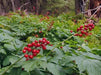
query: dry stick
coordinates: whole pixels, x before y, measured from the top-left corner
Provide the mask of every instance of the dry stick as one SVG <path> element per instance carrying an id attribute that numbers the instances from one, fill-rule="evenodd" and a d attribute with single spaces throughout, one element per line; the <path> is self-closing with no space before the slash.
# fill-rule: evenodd
<path id="1" fill-rule="evenodd" d="M 90 19 L 96 14 L 99 9 L 100 11 L 101 6 L 100 5 L 94 13 L 93 13 L 89 19 Z"/>
<path id="2" fill-rule="evenodd" d="M 24 56 L 23 56 L 20 58 L 15 62 L 11 65 L 2 73 L 0 74 L 3 75 L 9 70 L 9 69 L 13 67 L 13 65 L 14 65 L 21 60 Z"/>
<path id="3" fill-rule="evenodd" d="M 14 13 L 15 11 L 15 9 L 14 0 L 11 0 L 13 11 Z"/>
<path id="4" fill-rule="evenodd" d="M 20 6 L 20 11 L 22 7 L 30 3 L 31 2 L 28 2 Z"/>
<path id="5" fill-rule="evenodd" d="M 75 16 L 82 14 L 90 12 L 89 11 L 89 10 L 92 11 L 98 9 L 100 7 L 101 9 L 101 6 L 97 6 L 96 8 L 92 9 L 86 10 L 88 11 L 82 12 L 80 13 Z M 71 17 L 76 17 L 74 16 L 73 16 Z M 71 18 L 70 16 L 69 18 Z"/>

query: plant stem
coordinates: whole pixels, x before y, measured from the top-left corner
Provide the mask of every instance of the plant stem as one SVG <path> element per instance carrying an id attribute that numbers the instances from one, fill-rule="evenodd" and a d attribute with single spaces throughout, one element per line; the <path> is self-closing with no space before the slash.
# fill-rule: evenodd
<path id="1" fill-rule="evenodd" d="M 20 58 L 15 62 L 8 67 L 1 75 L 4 75 L 9 69 L 13 67 L 13 65 L 14 65 L 21 60 L 24 56 L 23 56 Z"/>
<path id="2" fill-rule="evenodd" d="M 74 35 L 71 36 L 61 42 L 57 43 L 57 45 L 51 50 L 47 53 L 46 58 L 56 47 L 57 49 L 58 45 L 66 41 L 67 40 L 68 40 L 74 36 Z"/>
<path id="3" fill-rule="evenodd" d="M 20 58 L 15 62 L 6 69 L 1 75 L 4 75 L 9 69 L 13 67 L 13 65 L 14 65 L 21 60 L 24 56 L 23 56 Z M 60 44 L 73 37 L 74 35 L 71 36 L 61 42 L 58 43 L 52 50 L 48 52 L 46 56 L 47 56 L 56 48 L 57 48 L 59 44 Z"/>

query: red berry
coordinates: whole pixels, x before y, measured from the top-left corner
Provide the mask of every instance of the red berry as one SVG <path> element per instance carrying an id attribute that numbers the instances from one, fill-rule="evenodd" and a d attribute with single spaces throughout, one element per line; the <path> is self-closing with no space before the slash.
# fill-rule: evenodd
<path id="1" fill-rule="evenodd" d="M 71 33 L 74 31 L 70 30 Z"/>
<path id="2" fill-rule="evenodd" d="M 88 36 L 88 33 L 86 31 L 85 35 Z"/>
<path id="3" fill-rule="evenodd" d="M 83 34 L 86 32 L 82 31 L 80 32 Z"/>
<path id="4" fill-rule="evenodd" d="M 82 34 L 79 34 L 80 37 L 82 37 Z"/>
<path id="5" fill-rule="evenodd" d="M 37 50 L 36 53 L 38 54 L 40 51 L 41 50 Z"/>
<path id="6" fill-rule="evenodd" d="M 50 41 L 47 41 L 47 44 L 50 44 Z"/>
<path id="7" fill-rule="evenodd" d="M 82 24 L 80 27 L 81 28 L 83 28 Z"/>
<path id="8" fill-rule="evenodd" d="M 28 59 L 30 58 L 26 58 L 26 61 L 30 60 Z"/>
<path id="9" fill-rule="evenodd" d="M 37 39 L 36 41 L 35 39 L 35 43 L 38 43 Z"/>
<path id="10" fill-rule="evenodd" d="M 32 59 L 33 59 L 33 55 L 29 55 L 29 58 Z"/>
<path id="11" fill-rule="evenodd" d="M 64 48 L 62 46 L 59 48 Z"/>
<path id="12" fill-rule="evenodd" d="M 41 44 L 42 47 L 46 45 L 42 44 Z"/>
<path id="13" fill-rule="evenodd" d="M 85 25 L 85 27 L 88 27 L 88 25 Z"/>
<path id="14" fill-rule="evenodd" d="M 40 47 L 40 45 L 41 44 L 37 43 L 37 47 Z"/>
<path id="15" fill-rule="evenodd" d="M 25 50 L 29 49 L 27 48 L 29 47 L 24 47 Z"/>
<path id="16" fill-rule="evenodd" d="M 30 47 L 34 46 L 31 44 L 26 45 L 29 47 Z"/>
<path id="17" fill-rule="evenodd" d="M 79 36 L 79 34 L 75 34 L 74 36 Z"/>
<path id="18" fill-rule="evenodd" d="M 41 39 L 46 41 L 46 38 L 43 38 Z"/>
<path id="19" fill-rule="evenodd" d="M 42 31 L 39 31 L 39 33 L 42 33 Z"/>
<path id="20" fill-rule="evenodd" d="M 90 32 L 92 29 L 90 26 L 89 28 Z"/>
<path id="21" fill-rule="evenodd" d="M 26 53 L 26 50 L 21 51 L 24 53 Z"/>
<path id="22" fill-rule="evenodd" d="M 88 30 L 88 28 L 86 27 L 83 29 Z"/>
<path id="23" fill-rule="evenodd" d="M 37 38 L 38 36 L 36 33 L 35 37 Z"/>
<path id="24" fill-rule="evenodd" d="M 38 53 L 33 53 L 33 56 L 36 56 L 37 54 Z"/>
<path id="25" fill-rule="evenodd" d="M 77 28 L 77 33 L 80 29 L 81 28 Z"/>
<path id="26" fill-rule="evenodd" d="M 53 46 L 53 44 L 49 45 L 52 46 Z"/>
<path id="27" fill-rule="evenodd" d="M 42 43 L 45 43 L 46 41 L 47 40 L 42 40 Z"/>
<path id="28" fill-rule="evenodd" d="M 39 40 L 39 43 L 43 42 L 41 41 L 43 40 Z"/>
<path id="29" fill-rule="evenodd" d="M 46 46 L 43 46 L 42 49 L 45 50 L 46 50 Z"/>
<path id="30" fill-rule="evenodd" d="M 31 52 L 33 50 L 30 48 L 28 48 L 28 52 Z"/>
<path id="31" fill-rule="evenodd" d="M 35 49 L 31 51 L 33 52 L 31 53 L 36 53 L 37 50 Z"/>
<path id="32" fill-rule="evenodd" d="M 35 42 L 32 42 L 32 45 L 35 46 L 36 45 Z"/>
<path id="33" fill-rule="evenodd" d="M 24 57 L 27 58 L 28 56 L 28 54 L 25 54 Z"/>

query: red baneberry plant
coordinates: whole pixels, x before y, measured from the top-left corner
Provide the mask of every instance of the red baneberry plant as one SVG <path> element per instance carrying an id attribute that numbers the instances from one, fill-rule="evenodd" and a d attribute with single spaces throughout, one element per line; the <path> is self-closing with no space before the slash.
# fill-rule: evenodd
<path id="1" fill-rule="evenodd" d="M 75 36 L 85 37 L 92 34 L 92 33 L 89 32 L 93 30 L 91 29 L 94 29 L 95 25 L 92 23 L 88 24 L 83 26 L 82 24 L 78 29 L 77 27 L 77 34 L 76 32 Z"/>
<path id="2" fill-rule="evenodd" d="M 33 42 L 27 45 L 27 47 L 23 47 L 25 48 L 21 51 L 25 54 L 24 56 L 26 59 L 26 61 L 30 59 L 33 59 L 33 57 L 38 56 L 36 55 L 40 53 L 40 49 L 42 48 L 42 50 L 46 50 L 46 46 L 51 43 L 50 42 L 50 40 L 49 42 L 46 38 L 42 38 L 42 40 L 37 40 L 39 41 L 36 40 Z"/>

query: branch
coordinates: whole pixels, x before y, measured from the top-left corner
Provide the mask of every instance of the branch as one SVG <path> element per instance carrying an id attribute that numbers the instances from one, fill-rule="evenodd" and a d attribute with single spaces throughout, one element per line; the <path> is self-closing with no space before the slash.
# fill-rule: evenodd
<path id="1" fill-rule="evenodd" d="M 31 2 L 28 2 L 24 4 L 19 7 L 20 11 L 22 8 L 22 7 L 30 3 Z"/>

